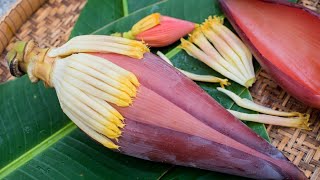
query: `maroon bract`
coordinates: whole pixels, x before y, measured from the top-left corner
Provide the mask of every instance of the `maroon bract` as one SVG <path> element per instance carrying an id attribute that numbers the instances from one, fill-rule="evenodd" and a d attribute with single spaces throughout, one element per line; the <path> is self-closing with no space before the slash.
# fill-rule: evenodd
<path id="1" fill-rule="evenodd" d="M 122 136 L 119 138 L 120 152 L 140 158 L 154 161 L 163 162 L 215 171 L 253 178 L 264 179 L 305 179 L 304 174 L 281 154 L 282 153 L 256 134 L 244 124 L 229 113 L 220 105 L 197 85 L 158 57 L 150 53 L 146 53 L 143 59 L 139 61 L 125 56 L 113 54 L 93 54 L 107 59 L 129 71 L 133 72 L 139 80 L 140 84 L 137 96 L 134 100 L 132 106 L 116 109 L 126 118 Z"/>
<path id="2" fill-rule="evenodd" d="M 313 107 L 320 108 L 320 53 L 318 52 L 320 48 L 320 16 L 317 14 L 298 5 L 284 1 L 276 0 L 269 1 L 249 0 L 221 0 L 221 5 L 224 12 L 228 19 L 239 34 L 242 39 L 248 46 L 261 65 L 271 76 L 275 81 L 289 93 L 299 100 Z"/>

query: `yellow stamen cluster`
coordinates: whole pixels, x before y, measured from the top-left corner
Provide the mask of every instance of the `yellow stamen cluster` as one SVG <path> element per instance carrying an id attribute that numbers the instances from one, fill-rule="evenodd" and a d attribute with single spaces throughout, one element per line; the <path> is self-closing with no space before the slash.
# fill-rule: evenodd
<path id="1" fill-rule="evenodd" d="M 152 28 L 157 25 L 160 24 L 160 17 L 161 17 L 160 13 L 154 13 L 142 19 L 133 26 L 131 30 L 133 35 L 136 35 L 149 29 Z"/>
<path id="2" fill-rule="evenodd" d="M 195 29 L 189 37 L 189 41 L 181 39 L 181 47 L 190 55 L 200 60 L 221 74 L 234 81 L 246 87 L 251 86 L 255 80 L 255 76 L 252 61 L 252 56 L 248 49 L 235 34 L 223 25 L 223 18 L 215 16 L 214 18 L 210 17 L 201 25 Z"/>
<path id="3" fill-rule="evenodd" d="M 66 43 L 60 47 L 52 49 L 48 52 L 48 57 L 55 57 L 59 56 L 62 57 L 70 55 L 74 53 L 87 52 L 115 53 L 124 55 L 139 59 L 143 58 L 143 54 L 149 51 L 148 47 L 142 42 L 113 36 L 95 35 L 85 35 L 79 36 L 73 38 Z"/>
<path id="4" fill-rule="evenodd" d="M 307 130 L 311 130 L 309 121 L 310 115 L 308 114 L 301 114 L 301 116 L 291 117 L 282 117 L 270 115 L 260 114 L 249 114 L 231 110 L 228 110 L 229 112 L 239 119 L 246 121 L 256 122 L 261 123 L 274 125 L 287 127 L 298 128 Z"/>
<path id="5" fill-rule="evenodd" d="M 121 135 L 121 130 L 125 125 L 123 121 L 124 118 L 113 106 L 125 107 L 130 105 L 137 92 L 137 86 L 139 86 L 139 82 L 134 74 L 103 58 L 88 54 L 82 53 L 74 54 L 63 59 L 56 60 L 51 76 L 51 83 L 56 90 L 61 106 L 63 110 L 73 122 L 89 135 L 93 138 L 109 148 L 116 149 L 120 147 L 114 143 Z"/>
<path id="6" fill-rule="evenodd" d="M 217 90 L 225 94 L 233 100 L 238 106 L 258 112 L 263 113 L 265 114 L 250 114 L 229 110 L 230 114 L 231 113 L 236 117 L 241 120 L 257 122 L 262 123 L 283 126 L 288 127 L 292 127 L 310 130 L 309 126 L 310 124 L 308 123 L 310 116 L 309 114 L 304 114 L 297 112 L 286 112 L 274 110 L 270 108 L 262 106 L 251 101 L 247 99 L 243 98 L 240 97 L 231 91 L 221 88 L 217 88 Z M 281 117 L 278 116 L 283 116 Z"/>
<path id="7" fill-rule="evenodd" d="M 178 70 L 186 76 L 192 80 L 196 81 L 207 82 L 216 83 L 220 83 L 220 86 L 224 88 L 225 85 L 229 85 L 228 79 L 222 79 L 214 76 L 208 75 L 201 75 L 188 72 L 178 68 L 175 68 Z M 164 60 L 169 64 L 172 66 L 174 65 L 171 62 L 164 54 L 159 51 L 158 50 L 157 55 L 160 57 Z"/>
<path id="8" fill-rule="evenodd" d="M 135 39 L 135 36 L 142 32 L 143 32 L 156 26 L 157 25 L 161 24 L 160 23 L 161 16 L 160 13 L 154 13 L 145 17 L 139 21 L 134 25 L 130 31 L 123 33 L 123 35 L 122 36 L 129 39 Z M 112 34 L 115 36 L 119 35 L 119 33 L 114 33 L 116 34 Z"/>

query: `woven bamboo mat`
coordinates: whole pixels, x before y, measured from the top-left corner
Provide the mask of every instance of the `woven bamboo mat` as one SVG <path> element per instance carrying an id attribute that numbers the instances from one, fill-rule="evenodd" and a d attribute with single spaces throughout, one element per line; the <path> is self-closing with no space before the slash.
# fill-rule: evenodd
<path id="1" fill-rule="evenodd" d="M 280 150 L 312 180 L 320 180 L 320 111 L 306 106 L 293 98 L 280 88 L 269 76 L 265 71 L 261 70 L 257 75 L 257 81 L 250 90 L 255 102 L 276 109 L 286 111 L 293 111 L 306 112 L 311 114 L 312 131 L 308 131 L 291 128 L 283 128 L 269 125 L 267 128 L 271 139 L 271 143 Z M 12 79 L 8 71 L 6 62 L 4 62 L 4 56 L 6 52 L 12 45 L 12 43 L 18 40 L 25 40 L 34 39 L 41 46 L 57 46 L 65 43 L 81 10 L 85 4 L 85 0 L 50 0 L 46 2 L 39 8 L 39 7 L 45 0 L 20 0 L 11 12 L 15 16 L 10 16 L 12 20 L 7 20 L 7 26 L 10 26 L 10 21 L 18 23 L 14 26 L 4 31 L 10 31 L 5 38 L 1 37 L 4 33 L 0 21 L 0 53 L 2 46 L 7 48 L 1 55 L 0 66 L 0 83 Z M 320 13 L 320 0 L 301 0 L 300 3 L 311 9 L 316 10 Z M 7 41 L 11 42 L 7 47 Z M 26 21 L 26 17 L 31 17 Z M 35 14 L 31 15 L 35 10 Z M 20 29 L 18 28 L 23 24 Z"/>

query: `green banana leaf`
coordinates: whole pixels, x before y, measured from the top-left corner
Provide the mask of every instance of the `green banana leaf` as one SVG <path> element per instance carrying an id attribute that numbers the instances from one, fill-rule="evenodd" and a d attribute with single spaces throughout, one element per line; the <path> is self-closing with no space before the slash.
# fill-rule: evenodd
<path id="1" fill-rule="evenodd" d="M 117 153 L 110 150 L 97 143 L 77 128 L 62 112 L 54 90 L 45 88 L 42 83 L 32 84 L 26 76 L 0 85 L 0 107 L 1 111 L 0 120 L 0 179 L 122 179 L 219 179 L 223 178 L 230 179 L 244 179 L 239 177 L 191 168 L 182 167 L 142 160 Z M 127 31 L 136 21 L 153 12 L 159 12 L 163 14 L 200 23 L 210 15 L 222 15 L 217 0 L 119 0 L 88 0 L 73 31 L 72 36 L 83 34 L 107 34 L 120 31 Z M 202 63 L 192 58 L 182 51 L 174 49 L 174 45 L 160 50 L 167 52 L 174 65 L 185 70 L 201 74 L 211 74 L 223 77 Z M 248 111 L 237 106 L 227 97 L 214 89 L 217 85 L 209 83 L 198 83 L 201 87 L 226 108 L 230 108 L 239 111 Z M 249 91 L 233 82 L 228 88 L 242 97 L 251 98 Z M 255 123 L 246 124 L 254 130 L 261 136 L 269 140 L 264 125 Z"/>

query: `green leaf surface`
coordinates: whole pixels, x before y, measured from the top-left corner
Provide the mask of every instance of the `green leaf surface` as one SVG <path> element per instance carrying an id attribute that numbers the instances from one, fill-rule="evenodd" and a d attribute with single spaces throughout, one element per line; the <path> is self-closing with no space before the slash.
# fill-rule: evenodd
<path id="1" fill-rule="evenodd" d="M 162 0 L 124 0 L 127 1 L 128 6 L 128 10 L 129 14 L 138 10 L 142 8 L 143 7 L 145 7 L 161 1 L 164 1 Z"/>
<path id="2" fill-rule="evenodd" d="M 123 1 L 119 0 L 89 0 L 88 2 L 82 10 L 77 22 L 74 27 L 74 29 L 71 34 L 71 37 L 84 34 L 87 34 L 95 30 L 103 25 L 111 22 L 115 20 L 124 16 L 123 5 L 122 7 Z"/>
<path id="3" fill-rule="evenodd" d="M 89 0 L 88 2 L 82 10 L 80 15 L 77 21 L 71 34 L 71 38 L 72 37 L 84 34 L 89 34 L 105 25 L 110 23 L 115 20 L 142 8 L 143 7 L 147 6 L 160 1 L 161 0 L 137 0 L 139 1 L 133 0 Z"/>
<path id="4" fill-rule="evenodd" d="M 244 179 L 228 175 L 196 169 L 151 162 L 119 154 L 108 149 L 97 143 L 82 132 L 72 123 L 68 119 L 61 110 L 54 90 L 45 88 L 42 83 L 31 84 L 26 76 L 7 83 L 0 85 L 0 108 L 2 109 L 0 119 L 0 179 L 103 179 L 222 179 Z M 72 36 L 91 33 L 100 34 L 107 34 L 129 30 L 133 24 L 148 14 L 156 12 L 199 23 L 210 15 L 218 15 L 222 13 L 216 0 L 121 0 L 89 0 L 82 12 L 73 31 Z M 182 69 L 201 74 L 208 74 L 219 75 L 202 63 L 192 58 L 182 51 L 171 53 L 174 65 Z M 227 97 L 214 89 L 217 85 L 209 83 L 198 83 L 201 87 L 226 108 L 230 108 L 241 111 L 246 111 L 238 107 Z M 229 89 L 243 97 L 251 98 L 249 91 L 233 82 Z M 268 139 L 264 126 L 256 123 L 247 124 L 264 138 Z M 165 53 L 177 45 L 162 49 Z"/>
<path id="5" fill-rule="evenodd" d="M 142 179 L 146 178 L 151 179 L 157 179 L 164 172 L 168 169 L 168 165 L 141 160 L 114 152 L 102 146 L 91 139 L 85 134 L 78 129 L 77 129 L 53 145 L 48 148 L 42 153 L 26 163 L 8 176 L 5 179 L 77 179 L 92 179 L 96 180 L 111 179 Z"/>
<path id="6" fill-rule="evenodd" d="M 0 150 L 1 154 L 0 163 L 0 172 L 2 172 L 2 168 L 22 155 L 32 148 L 39 144 L 69 123 L 68 118 L 62 113 L 54 89 L 45 89 L 42 83 L 32 84 L 26 75 L 25 77 L 0 85 L 0 107 L 1 111 L 0 122 Z"/>

